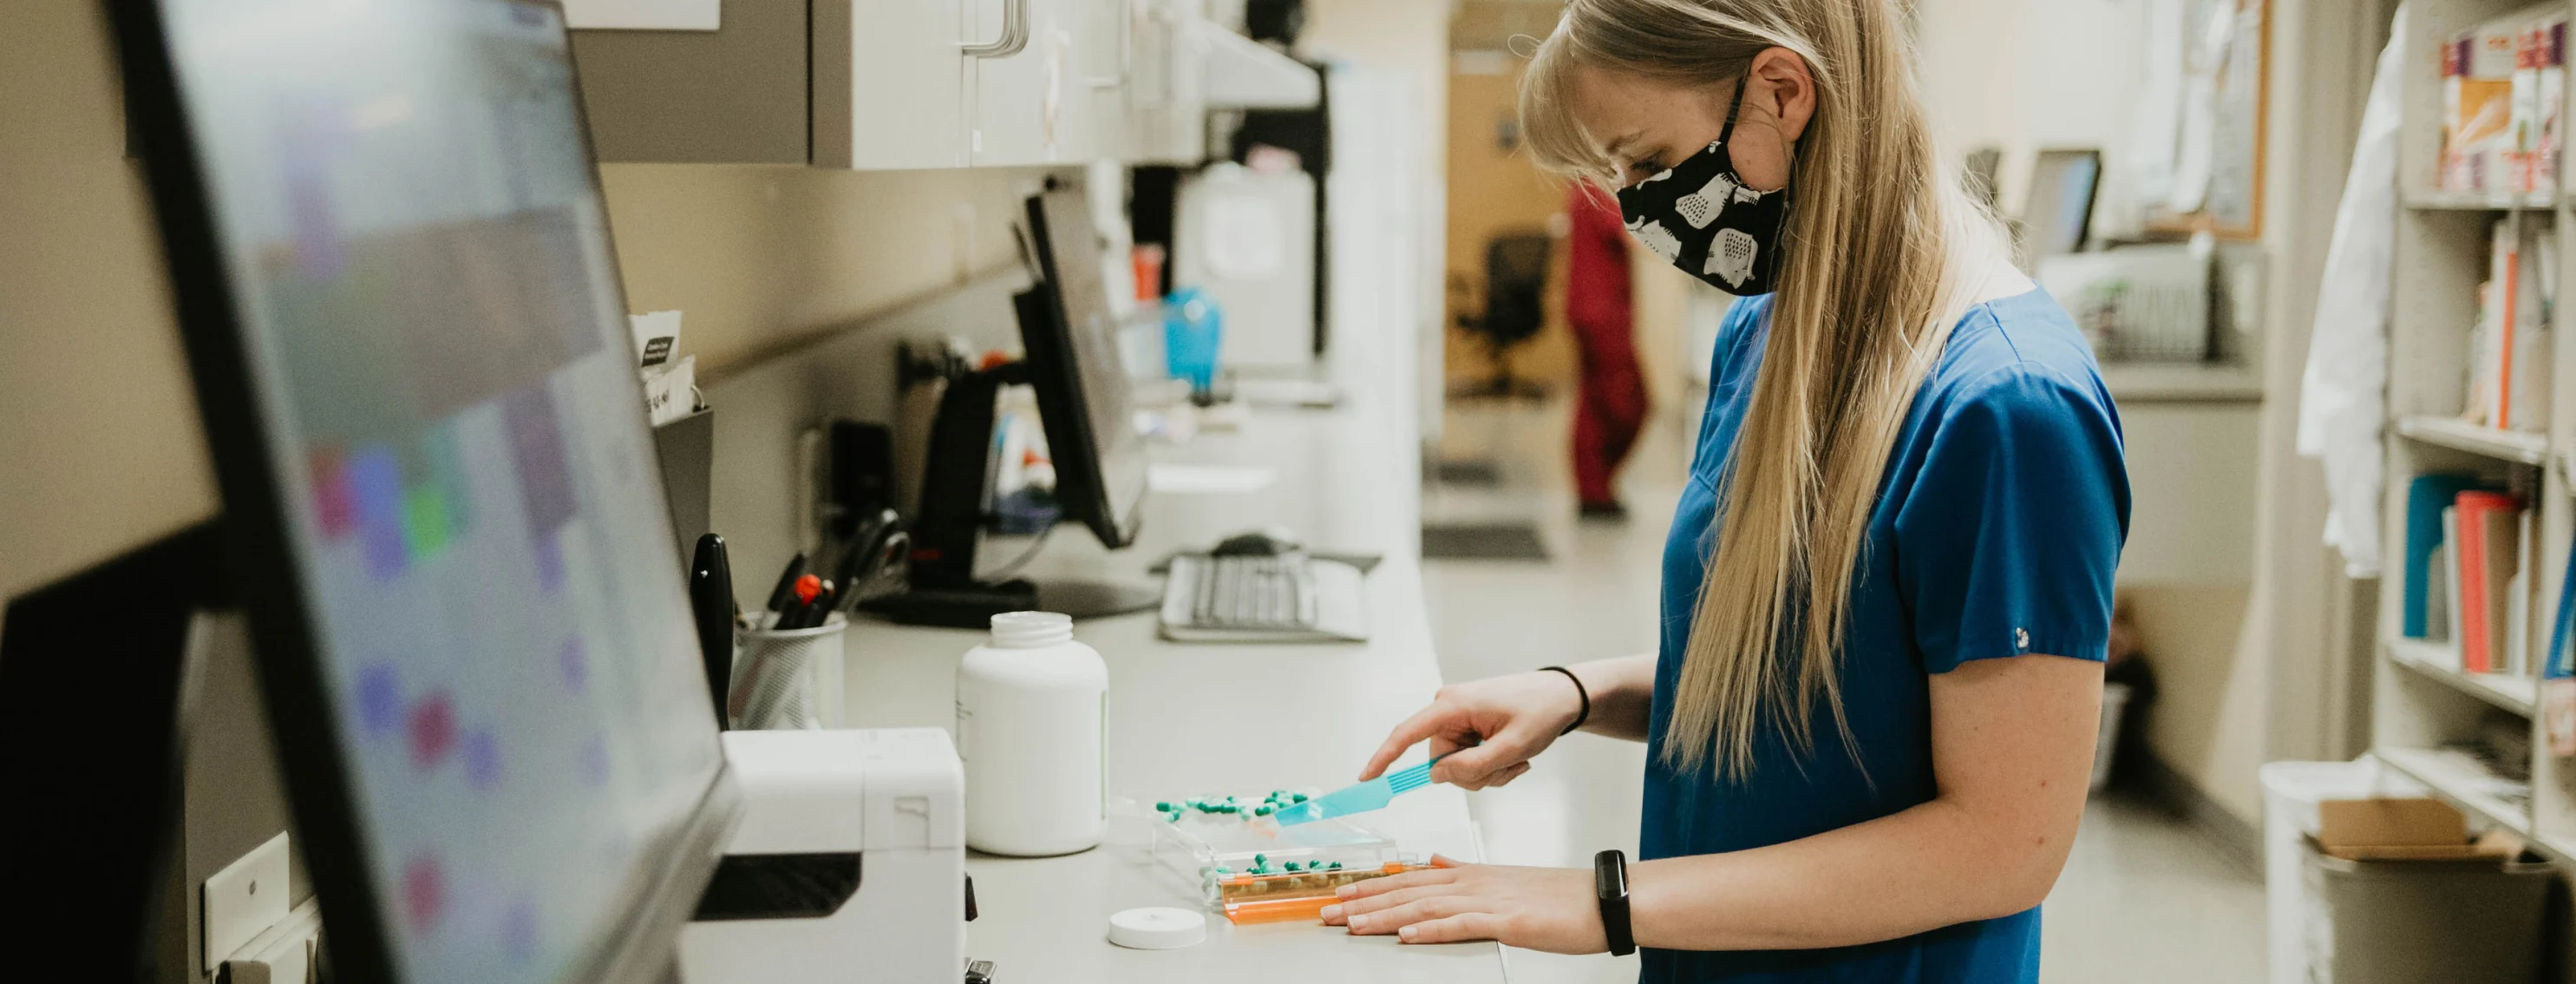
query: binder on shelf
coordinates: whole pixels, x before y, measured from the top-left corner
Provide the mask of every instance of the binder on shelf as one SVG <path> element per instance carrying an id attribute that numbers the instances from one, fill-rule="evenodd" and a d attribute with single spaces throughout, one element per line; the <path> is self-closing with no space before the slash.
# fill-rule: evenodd
<path id="1" fill-rule="evenodd" d="M 2576 755 L 2576 658 L 2570 655 L 2570 635 L 2576 632 L 2576 549 L 2571 549 L 2562 578 L 2548 651 L 2544 659 L 2539 710 L 2547 743 L 2551 754 L 2562 757 Z"/>
<path id="2" fill-rule="evenodd" d="M 2401 615 L 2401 630 L 2404 637 L 2420 639 L 2449 639 L 2449 632 L 2431 633 L 2428 625 L 2445 604 L 2440 597 L 2442 567 L 2433 566 L 2434 555 L 2446 540 L 2442 515 L 2461 492 L 2480 486 L 2476 476 L 2452 474 L 2427 474 L 2415 476 L 2408 488 L 2404 578 L 2404 609 Z"/>
<path id="3" fill-rule="evenodd" d="M 2462 614 L 2460 572 L 2461 539 L 2458 513 L 2455 506 L 2442 510 L 2443 544 L 2437 555 L 2442 564 L 2441 573 L 2443 586 L 2442 603 L 2443 639 L 2450 644 L 2447 648 L 2448 668 L 2458 672 L 2462 667 L 2462 627 L 2465 621 Z"/>
<path id="4" fill-rule="evenodd" d="M 2546 679 L 2576 679 L 2576 658 L 2570 658 L 2570 633 L 2576 633 L 2576 547 L 2571 547 L 2552 620 L 2553 624 L 2549 646 L 2544 660 L 2543 675 Z"/>
<path id="5" fill-rule="evenodd" d="M 2517 511 L 2515 518 L 2516 562 L 2508 584 L 2507 625 L 2503 671 L 2518 678 L 2531 675 L 2531 643 L 2537 545 L 2537 509 L 2524 508 Z"/>
<path id="6" fill-rule="evenodd" d="M 2495 672 L 2504 668 L 2505 645 L 2509 634 L 2510 585 L 2519 564 L 2517 532 L 2521 509 L 2520 500 L 2510 494 L 2483 490 L 2461 492 L 2454 507 L 2458 539 L 2456 574 L 2459 586 L 2457 607 L 2462 616 L 2457 630 L 2463 671 L 2475 673 Z"/>
<path id="7" fill-rule="evenodd" d="M 2479 286 L 2477 311 L 2469 335 L 2467 361 L 2470 371 L 2462 416 L 2471 422 L 2505 430 L 2536 431 L 2545 428 L 2550 397 L 2550 311 L 2555 298 L 2557 239 L 2554 229 L 2508 217 L 2491 226 L 2488 279 Z"/>

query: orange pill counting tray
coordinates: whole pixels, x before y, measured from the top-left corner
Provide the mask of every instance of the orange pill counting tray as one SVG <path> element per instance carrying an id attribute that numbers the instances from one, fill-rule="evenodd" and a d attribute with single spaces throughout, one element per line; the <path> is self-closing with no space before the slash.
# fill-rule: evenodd
<path id="1" fill-rule="evenodd" d="M 1374 868 L 1269 874 L 1235 874 L 1218 879 L 1220 907 L 1230 922 L 1240 925 L 1321 919 L 1321 909 L 1337 900 L 1340 886 L 1425 868 L 1429 865 L 1388 862 Z"/>

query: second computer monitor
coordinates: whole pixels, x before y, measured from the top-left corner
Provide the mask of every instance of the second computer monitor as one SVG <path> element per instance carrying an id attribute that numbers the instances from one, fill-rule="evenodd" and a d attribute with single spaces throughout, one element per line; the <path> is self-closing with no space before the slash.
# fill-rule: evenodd
<path id="1" fill-rule="evenodd" d="M 1135 429 L 1128 397 L 1129 379 L 1119 352 L 1117 320 L 1109 309 L 1098 244 L 1083 191 L 1061 187 L 1028 198 L 1026 220 L 1043 281 L 1022 306 L 1021 325 L 1030 381 L 1034 388 L 1057 478 L 1057 497 L 1068 517 L 1085 523 L 1106 547 L 1124 547 L 1135 538 L 1146 488 L 1147 466 L 1142 439 Z"/>
<path id="2" fill-rule="evenodd" d="M 2101 174 L 2100 151 L 2087 149 L 2042 150 L 2034 163 L 2024 213 L 2029 255 L 2035 258 L 2067 254 L 2083 250 L 2089 239 L 2090 218 Z"/>

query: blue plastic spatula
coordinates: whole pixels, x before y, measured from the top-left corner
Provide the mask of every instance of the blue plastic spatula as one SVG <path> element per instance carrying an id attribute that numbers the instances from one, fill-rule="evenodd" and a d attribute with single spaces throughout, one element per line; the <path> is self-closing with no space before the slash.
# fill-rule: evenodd
<path id="1" fill-rule="evenodd" d="M 1274 817 L 1282 827 L 1385 808 L 1396 796 L 1431 784 L 1430 772 L 1438 757 L 1417 766 L 1344 788 L 1278 811 Z"/>

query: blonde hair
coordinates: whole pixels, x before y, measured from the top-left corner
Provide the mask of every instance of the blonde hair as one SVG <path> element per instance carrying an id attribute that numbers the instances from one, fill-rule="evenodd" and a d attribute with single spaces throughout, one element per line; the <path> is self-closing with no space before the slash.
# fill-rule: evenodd
<path id="1" fill-rule="evenodd" d="M 1762 725 L 1777 726 L 1800 757 L 1814 752 L 1813 710 L 1821 704 L 1858 762 L 1838 674 L 1852 588 L 1887 459 L 1916 394 L 2003 249 L 2000 230 L 1937 152 L 1915 82 L 1914 57 L 1899 0 L 1571 0 L 1555 30 L 1537 49 L 1522 82 L 1519 115 L 1535 161 L 1553 171 L 1617 180 L 1617 166 L 1571 114 L 1571 80 L 1577 68 L 1711 92 L 1747 77 L 1756 54 L 1777 46 L 1803 57 L 1814 79 L 1817 105 L 1798 142 L 1768 342 L 1726 474 L 1719 478 L 1722 514 L 1697 601 L 1662 751 L 1664 764 L 1689 772 L 1714 763 L 1720 775 L 1740 781 L 1751 774 Z"/>

